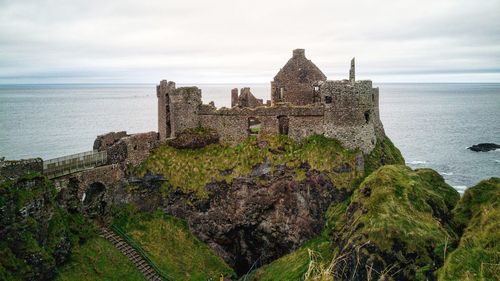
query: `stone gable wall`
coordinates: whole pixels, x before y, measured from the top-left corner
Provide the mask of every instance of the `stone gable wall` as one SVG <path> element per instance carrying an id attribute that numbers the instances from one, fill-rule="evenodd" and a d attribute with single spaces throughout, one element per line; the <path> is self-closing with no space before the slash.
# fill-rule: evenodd
<path id="1" fill-rule="evenodd" d="M 295 105 L 307 105 L 318 101 L 318 94 L 314 89 L 321 81 L 325 81 L 327 78 L 316 65 L 305 57 L 305 51 L 302 49 L 297 49 L 293 51 L 293 56 L 278 73 L 271 84 L 271 94 L 273 103 L 282 102 L 288 102 Z"/>

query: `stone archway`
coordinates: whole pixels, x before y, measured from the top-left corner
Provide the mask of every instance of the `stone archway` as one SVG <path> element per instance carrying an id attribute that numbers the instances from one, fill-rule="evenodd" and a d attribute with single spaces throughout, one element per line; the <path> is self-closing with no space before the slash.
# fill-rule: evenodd
<path id="1" fill-rule="evenodd" d="M 89 185 L 84 194 L 82 199 L 84 211 L 88 216 L 93 217 L 97 217 L 105 215 L 106 204 L 104 196 L 105 196 L 106 187 L 103 183 L 99 182 L 94 182 Z"/>

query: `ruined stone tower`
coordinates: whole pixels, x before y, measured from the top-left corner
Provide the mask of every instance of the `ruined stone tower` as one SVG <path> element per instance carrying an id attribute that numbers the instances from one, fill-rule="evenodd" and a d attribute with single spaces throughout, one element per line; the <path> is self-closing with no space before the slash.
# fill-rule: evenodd
<path id="1" fill-rule="evenodd" d="M 351 63 L 349 74 L 349 81 L 352 83 L 356 82 L 355 81 L 355 58 L 352 58 Z"/>
<path id="2" fill-rule="evenodd" d="M 271 84 L 271 96 L 273 104 L 280 102 L 287 102 L 296 105 L 304 105 L 313 103 L 318 101 L 318 86 L 321 81 L 325 81 L 327 78 L 319 68 L 310 60 L 306 58 L 304 49 L 294 49 L 292 57 L 277 74 Z"/>
<path id="3" fill-rule="evenodd" d="M 176 88 L 175 83 L 171 81 L 162 80 L 157 87 L 159 127 L 159 137 L 161 141 L 171 137 L 175 137 L 180 132 L 188 128 L 194 128 L 199 126 L 199 120 L 198 111 L 202 103 L 201 100 L 201 90 L 196 87 L 188 87 Z"/>

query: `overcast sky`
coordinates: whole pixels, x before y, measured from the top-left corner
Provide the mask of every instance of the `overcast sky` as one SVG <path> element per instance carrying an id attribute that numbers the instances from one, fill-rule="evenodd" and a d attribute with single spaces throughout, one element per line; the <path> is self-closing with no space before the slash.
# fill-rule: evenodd
<path id="1" fill-rule="evenodd" d="M 360 1 L 317 1 L 305 0 L 267 1 L 210 0 L 195 1 L 75 0 L 32 0 L 0 0 L 0 83 L 71 83 L 104 82 L 156 83 L 163 78 L 180 83 L 268 82 L 291 56 L 292 49 L 305 47 L 307 56 L 331 79 L 347 78 L 350 58 L 356 56 L 358 78 L 370 79 L 376 82 L 500 82 L 500 0 L 463 1 L 457 0 L 408 1 L 394 0 Z"/>

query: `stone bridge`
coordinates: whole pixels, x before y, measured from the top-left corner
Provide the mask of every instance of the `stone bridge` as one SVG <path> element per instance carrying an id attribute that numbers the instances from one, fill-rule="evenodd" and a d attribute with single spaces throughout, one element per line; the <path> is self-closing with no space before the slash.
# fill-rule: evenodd
<path id="1" fill-rule="evenodd" d="M 64 204 L 73 205 L 68 207 L 84 211 L 91 216 L 100 216 L 107 212 L 107 206 L 117 203 L 130 202 L 136 202 L 143 205 L 147 209 L 154 207 L 154 202 L 148 202 L 152 207 L 148 206 L 139 199 L 145 194 L 129 192 L 129 187 L 127 170 L 131 167 L 137 166 L 149 156 L 151 150 L 159 144 L 157 132 L 153 132 L 128 135 L 124 132 L 112 133 L 98 136 L 94 145 L 94 151 L 81 153 L 44 161 L 44 174 L 51 179 L 56 187 L 60 192 L 60 199 Z"/>

